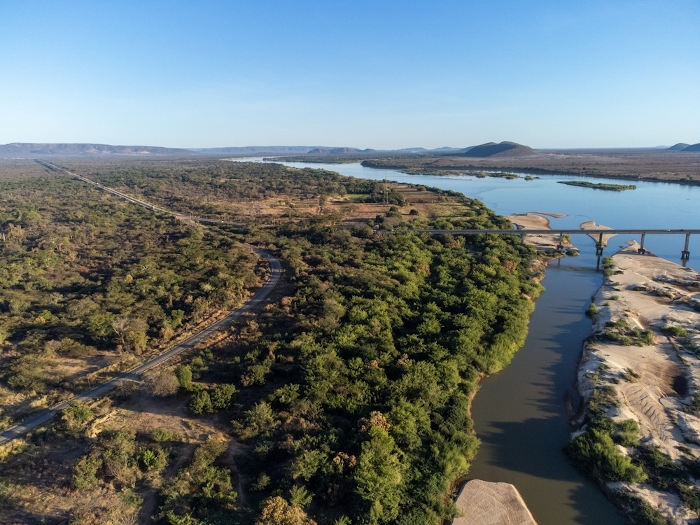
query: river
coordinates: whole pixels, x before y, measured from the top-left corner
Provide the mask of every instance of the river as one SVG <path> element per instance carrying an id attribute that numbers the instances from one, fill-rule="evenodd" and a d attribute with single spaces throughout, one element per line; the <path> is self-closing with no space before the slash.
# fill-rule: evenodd
<path id="1" fill-rule="evenodd" d="M 473 404 L 472 413 L 481 445 L 469 473 L 470 478 L 512 483 L 518 488 L 540 525 L 589 524 L 613 524 L 626 522 L 595 484 L 578 472 L 568 461 L 562 450 L 569 438 L 570 428 L 566 406 L 575 382 L 577 363 L 583 341 L 590 331 L 590 321 L 584 313 L 603 278 L 596 270 L 594 242 L 586 236 L 572 236 L 572 241 L 580 250 L 580 257 L 565 257 L 549 264 L 543 284 L 546 290 L 537 301 L 526 342 L 508 367 L 483 382 Z M 553 228 L 578 228 L 580 223 L 591 220 L 616 228 L 700 228 L 700 187 L 667 183 L 635 182 L 637 190 L 614 192 L 557 184 L 561 180 L 589 180 L 593 182 L 628 183 L 618 180 L 560 175 L 541 175 L 536 180 L 419 175 L 408 175 L 397 171 L 368 168 L 357 164 L 284 163 L 290 166 L 328 169 L 352 177 L 412 183 L 452 190 L 480 200 L 497 213 L 505 215 L 535 211 L 568 214 L 563 218 L 550 220 Z M 683 240 L 681 236 L 647 235 L 645 247 L 661 257 L 680 262 Z M 691 238 L 689 266 L 697 270 L 700 242 Z M 630 236 L 617 236 L 610 240 L 606 253 L 610 254 Z"/>

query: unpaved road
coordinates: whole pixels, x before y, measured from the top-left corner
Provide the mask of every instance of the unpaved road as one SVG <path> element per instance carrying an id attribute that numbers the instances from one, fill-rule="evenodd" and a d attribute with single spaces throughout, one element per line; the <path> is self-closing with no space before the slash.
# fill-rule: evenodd
<path id="1" fill-rule="evenodd" d="M 72 398 L 39 413 L 6 430 L 0 434 L 0 446 L 48 422 L 59 412 L 69 406 L 71 402 L 93 400 L 116 388 L 123 382 L 138 379 L 146 372 L 160 365 L 194 346 L 216 332 L 227 328 L 243 314 L 254 309 L 264 301 L 279 283 L 282 271 L 280 261 L 266 251 L 250 247 L 257 255 L 263 258 L 269 263 L 270 273 L 266 282 L 251 298 L 238 309 L 164 352 L 133 368 L 99 385 L 85 391 Z M 53 170 L 63 171 L 81 180 L 150 210 L 180 217 L 186 217 L 181 214 L 159 208 L 107 187 L 52 164 L 41 162 L 41 164 Z M 198 221 L 198 217 L 186 216 L 187 218 Z M 207 219 L 200 222 L 220 222 Z"/>

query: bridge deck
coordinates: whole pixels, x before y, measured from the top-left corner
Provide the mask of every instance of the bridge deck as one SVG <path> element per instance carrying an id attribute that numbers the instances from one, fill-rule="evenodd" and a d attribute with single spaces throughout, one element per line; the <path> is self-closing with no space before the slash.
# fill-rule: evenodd
<path id="1" fill-rule="evenodd" d="M 665 234 L 669 235 L 692 234 L 700 234 L 700 229 L 520 229 L 518 230 L 512 229 L 419 229 L 414 231 L 420 233 L 441 234 L 464 235 L 493 234 L 513 234 L 517 235 L 528 234 L 540 235 L 563 234 L 627 234 Z"/>

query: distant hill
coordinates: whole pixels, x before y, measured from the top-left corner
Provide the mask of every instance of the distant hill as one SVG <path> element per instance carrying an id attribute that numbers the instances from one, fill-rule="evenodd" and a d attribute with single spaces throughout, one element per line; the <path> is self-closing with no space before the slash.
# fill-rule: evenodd
<path id="1" fill-rule="evenodd" d="M 209 154 L 240 155 L 271 155 L 306 154 L 315 149 L 322 148 L 319 146 L 247 146 L 245 147 L 227 147 L 205 148 L 193 148 L 190 150 L 198 153 Z"/>
<path id="2" fill-rule="evenodd" d="M 686 152 L 700 152 L 700 143 L 690 145 L 685 143 L 679 143 L 668 148 L 669 151 Z"/>
<path id="3" fill-rule="evenodd" d="M 491 142 L 465 149 L 463 152 L 454 154 L 460 156 L 484 158 L 489 157 L 510 157 L 528 155 L 535 153 L 533 149 L 527 146 L 508 141 L 497 143 Z"/>
<path id="4" fill-rule="evenodd" d="M 0 158 L 22 158 L 47 156 L 86 157 L 129 156 L 175 156 L 192 155 L 192 151 L 185 149 L 145 146 L 117 146 L 101 144 L 83 143 L 11 143 L 4 145 L 0 145 Z"/>
<path id="5" fill-rule="evenodd" d="M 340 155 L 354 153 L 368 153 L 376 150 L 370 149 L 361 149 L 349 147 L 339 147 L 323 148 L 319 147 L 311 150 L 306 154 L 311 155 Z"/>

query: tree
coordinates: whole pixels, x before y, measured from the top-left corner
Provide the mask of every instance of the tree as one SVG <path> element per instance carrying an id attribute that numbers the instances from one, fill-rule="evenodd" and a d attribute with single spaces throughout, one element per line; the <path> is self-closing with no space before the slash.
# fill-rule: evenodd
<path id="1" fill-rule="evenodd" d="M 192 389 L 192 371 L 189 365 L 180 365 L 175 368 L 175 375 L 180 386 L 188 391 Z"/>
<path id="2" fill-rule="evenodd" d="M 369 439 L 362 443 L 358 465 L 354 475 L 356 486 L 356 491 L 369 507 L 369 519 L 372 524 L 393 522 L 398 515 L 401 496 L 402 468 L 394 441 L 384 429 L 378 426 L 372 426 L 369 430 Z"/>
<path id="3" fill-rule="evenodd" d="M 216 386 L 211 395 L 211 402 L 213 407 L 217 409 L 223 409 L 229 407 L 233 396 L 236 392 L 236 387 L 231 384 L 221 384 Z"/>
<path id="4" fill-rule="evenodd" d="M 85 456 L 78 462 L 74 468 L 72 479 L 72 484 L 75 489 L 80 490 L 94 486 L 99 482 L 96 476 L 97 472 L 102 465 L 102 461 L 100 458 L 91 456 Z"/>
<path id="5" fill-rule="evenodd" d="M 180 385 L 178 379 L 171 369 L 164 369 L 149 378 L 148 385 L 151 392 L 154 396 L 161 397 L 165 397 L 176 394 Z"/>
<path id="6" fill-rule="evenodd" d="M 267 499 L 264 503 L 262 512 L 259 519 L 255 523 L 255 525 L 316 525 L 315 521 L 307 517 L 306 513 L 300 508 L 289 504 L 286 500 L 279 496 Z"/>
<path id="7" fill-rule="evenodd" d="M 200 390 L 193 393 L 188 404 L 188 407 L 194 414 L 199 415 L 205 414 L 213 411 L 211 399 L 209 393 L 205 390 Z"/>

